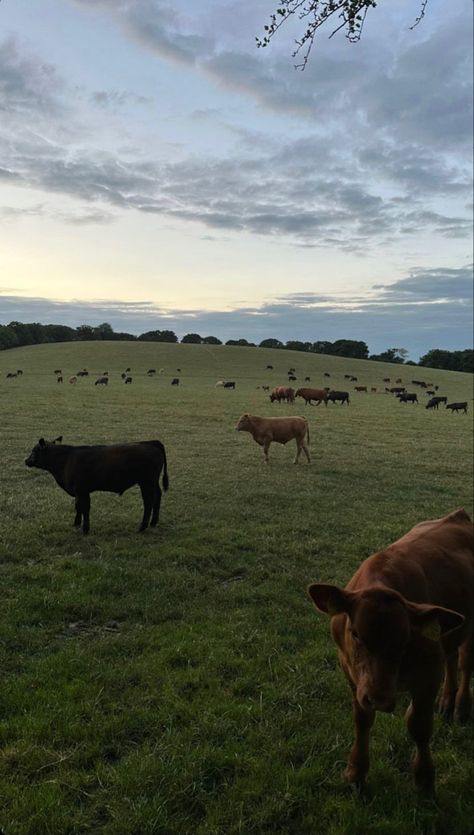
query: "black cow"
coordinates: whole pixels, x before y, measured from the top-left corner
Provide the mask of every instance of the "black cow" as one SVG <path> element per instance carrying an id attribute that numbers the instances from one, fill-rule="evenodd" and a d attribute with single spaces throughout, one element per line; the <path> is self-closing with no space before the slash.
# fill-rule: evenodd
<path id="1" fill-rule="evenodd" d="M 95 381 L 94 385 L 108 385 L 109 379 L 107 376 L 101 376 Z"/>
<path id="2" fill-rule="evenodd" d="M 310 382 L 311 379 L 310 376 L 306 376 L 305 378 L 305 382 Z"/>
<path id="3" fill-rule="evenodd" d="M 127 373 L 131 372 L 131 368 L 129 367 L 125 369 L 126 373 Z"/>
<path id="4" fill-rule="evenodd" d="M 335 403 L 340 401 L 342 406 L 345 402 L 349 405 L 350 401 L 348 392 L 332 390 L 328 392 L 327 400 Z"/>
<path id="5" fill-rule="evenodd" d="M 389 389 L 390 393 L 394 394 L 397 396 L 402 393 L 405 393 L 406 389 L 407 388 L 403 387 L 397 386 L 399 387 L 392 387 Z"/>
<path id="6" fill-rule="evenodd" d="M 57 378 L 57 383 L 63 383 L 63 377 L 62 375 L 58 375 Z"/>
<path id="7" fill-rule="evenodd" d="M 124 372 L 122 372 L 121 375 L 121 379 L 124 380 L 127 378 L 127 374 Z"/>
<path id="8" fill-rule="evenodd" d="M 359 380 L 358 379 L 356 376 L 351 376 L 349 380 L 354 382 Z"/>
<path id="9" fill-rule="evenodd" d="M 179 385 L 179 378 L 173 378 L 170 385 L 175 386 Z"/>
<path id="10" fill-rule="evenodd" d="M 56 374 L 62 374 L 62 370 L 60 369 L 55 369 L 53 373 Z"/>
<path id="11" fill-rule="evenodd" d="M 16 372 L 17 376 L 21 376 L 23 375 L 23 371 L 22 369 L 18 369 Z"/>
<path id="12" fill-rule="evenodd" d="M 439 399 L 436 397 L 432 397 L 428 402 L 426 406 L 426 409 L 434 409 L 438 410 L 439 406 Z"/>
<path id="13" fill-rule="evenodd" d="M 271 365 L 267 365 L 266 368 L 268 370 L 273 370 L 273 366 Z"/>
<path id="14" fill-rule="evenodd" d="M 6 378 L 9 379 L 13 379 L 17 377 L 18 376 L 16 372 L 15 373 L 11 372 L 9 372 L 6 374 Z"/>
<path id="15" fill-rule="evenodd" d="M 126 384 L 132 384 L 133 378 L 130 376 L 126 376 L 124 382 Z"/>
<path id="16" fill-rule="evenodd" d="M 156 369 L 152 368 L 154 369 L 148 369 L 147 374 L 147 375 L 151 376 L 155 374 L 156 374 Z"/>
<path id="17" fill-rule="evenodd" d="M 160 476 L 163 470 L 162 484 L 165 492 L 169 485 L 166 454 L 163 444 L 159 440 L 143 441 L 127 444 L 84 446 L 62 445 L 62 436 L 48 443 L 42 437 L 24 462 L 27 466 L 42 469 L 51 473 L 61 488 L 75 499 L 75 511 L 74 527 L 82 526 L 83 534 L 89 533 L 90 493 L 97 491 L 113 492 L 121 495 L 132 486 L 138 484 L 141 491 L 144 509 L 143 516 L 139 531 L 143 531 L 150 525 L 155 526 L 158 522 L 162 491 L 159 484 Z"/>
<path id="18" fill-rule="evenodd" d="M 322 375 L 329 378 L 331 376 L 330 373 L 324 372 L 324 375 Z"/>
<path id="19" fill-rule="evenodd" d="M 224 382 L 224 383 L 223 387 L 226 389 L 231 389 L 235 390 L 236 386 L 236 385 L 235 381 L 227 381 L 229 382 Z"/>
<path id="20" fill-rule="evenodd" d="M 442 396 L 436 395 L 436 398 L 440 404 L 441 403 L 447 404 L 447 398 L 446 396 Z"/>
<path id="21" fill-rule="evenodd" d="M 399 402 L 404 403 L 408 403 L 410 402 L 418 404 L 417 393 L 412 393 L 402 392 L 396 395 L 398 396 Z"/>
<path id="22" fill-rule="evenodd" d="M 77 372 L 76 376 L 79 377 L 85 377 L 89 375 L 89 373 L 88 371 L 84 369 L 85 370 L 79 371 Z"/>
<path id="23" fill-rule="evenodd" d="M 297 379 L 295 375 L 289 373 L 288 376 L 288 381 L 291 382 L 296 381 Z"/>
<path id="24" fill-rule="evenodd" d="M 452 411 L 452 413 L 457 412 L 455 413 L 462 411 L 466 414 L 467 414 L 467 402 L 457 402 L 455 403 L 448 404 L 447 403 L 446 408 Z"/>

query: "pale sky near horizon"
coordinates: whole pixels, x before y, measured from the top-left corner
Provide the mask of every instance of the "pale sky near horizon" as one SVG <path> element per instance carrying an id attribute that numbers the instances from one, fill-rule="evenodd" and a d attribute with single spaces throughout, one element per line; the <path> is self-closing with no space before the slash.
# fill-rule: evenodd
<path id="1" fill-rule="evenodd" d="M 269 48 L 257 51 L 254 41 L 278 3 L 274 0 L 5 0 L 0 5 L 0 321 L 63 321 L 73 325 L 108 321 L 117 329 L 138 332 L 170 326 L 180 335 L 191 330 L 224 338 L 365 339 L 373 352 L 395 345 L 408 348 L 413 358 L 432 347 L 454 349 L 472 346 L 472 1 L 431 0 L 422 23 L 410 32 L 418 3 L 382 3 L 368 15 L 363 38 L 357 46 L 321 30 L 306 71 L 294 71 L 292 55 L 295 26 L 284 27 Z"/>

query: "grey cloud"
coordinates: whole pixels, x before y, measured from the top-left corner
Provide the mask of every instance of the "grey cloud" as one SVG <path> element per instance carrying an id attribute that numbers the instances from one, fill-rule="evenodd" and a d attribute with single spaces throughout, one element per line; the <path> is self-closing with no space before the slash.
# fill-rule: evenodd
<path id="1" fill-rule="evenodd" d="M 32 108 L 39 113 L 48 114 L 59 111 L 59 106 L 57 95 L 62 86 L 55 69 L 52 65 L 31 57 L 26 57 L 20 53 L 17 41 L 13 38 L 9 38 L 0 43 L 0 110 L 12 114 L 29 112 Z"/>

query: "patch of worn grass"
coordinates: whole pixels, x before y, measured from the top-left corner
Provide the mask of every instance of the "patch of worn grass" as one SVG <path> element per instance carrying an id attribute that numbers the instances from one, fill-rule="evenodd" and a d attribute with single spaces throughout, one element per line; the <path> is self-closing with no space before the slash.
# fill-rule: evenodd
<path id="1" fill-rule="evenodd" d="M 362 559 L 402 535 L 415 523 L 472 503 L 471 417 L 426 411 L 423 406 L 402 405 L 383 392 L 383 376 L 425 377 L 451 399 L 472 399 L 471 376 L 335 358 L 242 348 L 120 343 L 86 343 L 29 347 L 0 354 L 0 418 L 4 442 L 0 502 L 0 578 L 2 605 L 0 716 L 0 825 L 8 835 L 99 833 L 106 835 L 263 833 L 393 835 L 468 835 L 472 821 L 472 727 L 449 726 L 437 719 L 433 741 L 438 790 L 436 803 L 418 799 L 410 772 L 411 745 L 403 725 L 404 698 L 395 716 L 378 716 L 372 737 L 371 797 L 362 800 L 340 780 L 352 736 L 349 693 L 336 660 L 326 621 L 311 607 L 304 590 L 312 579 L 345 584 Z M 24 459 L 38 438 L 61 435 L 70 443 L 107 443 L 145 438 L 161 438 L 168 452 L 170 481 L 157 530 L 136 534 L 142 508 L 138 489 L 123 495 L 93 494 L 89 539 L 72 530 L 73 504 L 47 473 L 26 470 Z M 309 415 L 313 464 L 293 466 L 294 449 L 272 445 L 268 468 L 250 436 L 233 430 L 240 413 Z M 271 405 L 259 386 L 282 384 L 291 365 L 319 386 L 326 371 L 334 388 L 348 389 L 343 373 L 352 373 L 378 393 L 352 395 L 350 408 Z M 52 369 L 62 367 L 64 379 L 83 367 L 112 376 L 108 388 L 93 386 L 93 376 L 72 386 L 56 384 Z M 214 388 L 217 379 L 236 379 L 236 392 Z M 119 372 L 131 365 L 134 384 L 123 386 Z M 23 377 L 7 382 L 5 372 L 23 367 Z M 155 379 L 145 376 L 148 367 L 165 368 Z M 182 379 L 179 388 L 169 386 L 173 375 Z"/>

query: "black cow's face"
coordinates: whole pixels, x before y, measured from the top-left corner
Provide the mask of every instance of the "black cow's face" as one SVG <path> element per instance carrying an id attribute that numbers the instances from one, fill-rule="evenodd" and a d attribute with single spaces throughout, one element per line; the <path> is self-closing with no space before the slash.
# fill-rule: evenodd
<path id="1" fill-rule="evenodd" d="M 49 442 L 42 438 L 40 438 L 38 443 L 33 448 L 27 459 L 24 460 L 27 467 L 47 468 L 48 456 L 48 450 L 53 446 L 62 442 L 62 436 L 61 436 Z"/>

